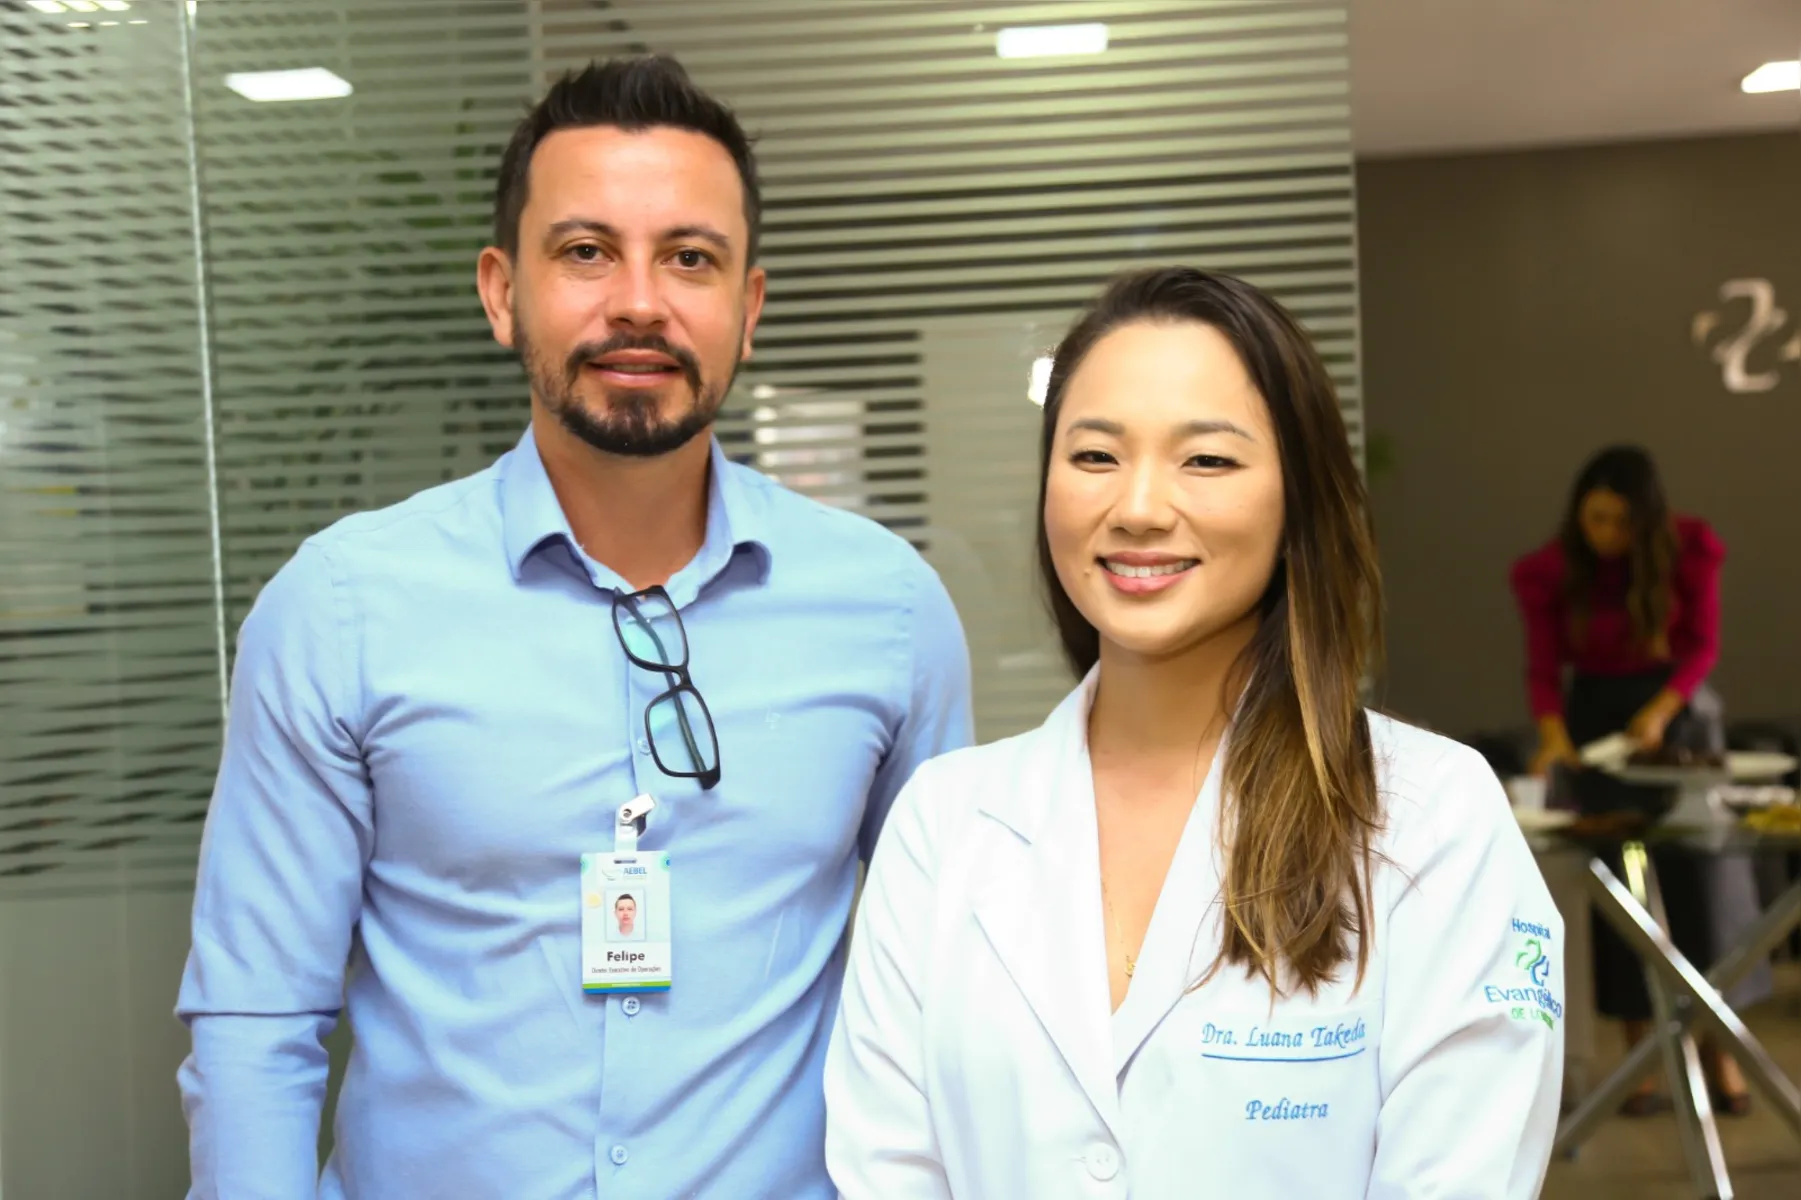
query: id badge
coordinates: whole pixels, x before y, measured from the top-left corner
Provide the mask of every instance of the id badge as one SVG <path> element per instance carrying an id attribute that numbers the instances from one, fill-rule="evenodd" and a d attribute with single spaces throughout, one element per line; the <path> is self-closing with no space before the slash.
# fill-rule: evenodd
<path id="1" fill-rule="evenodd" d="M 582 991 L 589 993 L 624 993 L 628 991 L 669 991 L 670 983 L 670 856 L 659 849 L 626 854 L 598 852 L 582 856 Z"/>
<path id="2" fill-rule="evenodd" d="M 669 855 L 661 851 L 618 851 L 583 854 L 581 861 L 582 916 L 582 985 L 585 993 L 596 994 L 668 991 L 672 984 Z"/>

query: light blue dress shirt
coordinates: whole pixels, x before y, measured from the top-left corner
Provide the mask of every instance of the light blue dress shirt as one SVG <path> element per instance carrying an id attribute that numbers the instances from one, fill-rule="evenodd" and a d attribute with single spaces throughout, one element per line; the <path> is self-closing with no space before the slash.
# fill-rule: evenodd
<path id="1" fill-rule="evenodd" d="M 660 774 L 643 739 L 645 708 L 668 681 L 625 660 L 612 626 L 611 598 L 625 583 L 577 547 L 530 434 L 491 469 L 381 511 L 349 518 L 311 539 L 265 588 L 241 630 L 224 757 L 202 845 L 190 954 L 178 1004 L 194 1044 L 181 1073 L 197 1197 L 353 1200 L 803 1199 L 833 1195 L 823 1164 L 822 1064 L 841 981 L 843 937 L 858 872 L 894 796 L 920 762 L 971 741 L 968 656 L 957 616 L 937 576 L 906 542 L 865 519 L 803 499 L 713 451 L 706 543 L 667 586 L 688 630 L 692 675 L 718 726 L 723 781 L 711 792 Z M 659 800 L 639 847 L 670 852 L 674 987 L 665 994 L 586 997 L 580 987 L 580 854 L 612 849 L 617 806 L 646 790 Z M 345 1010 L 356 1038 L 336 1117 L 334 1153 L 320 1178 L 315 1146 L 328 1066 L 319 1040 Z"/>

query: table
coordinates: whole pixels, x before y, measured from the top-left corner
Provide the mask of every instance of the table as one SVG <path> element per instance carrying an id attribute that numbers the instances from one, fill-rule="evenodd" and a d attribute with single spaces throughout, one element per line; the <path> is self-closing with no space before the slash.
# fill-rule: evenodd
<path id="1" fill-rule="evenodd" d="M 1661 822 L 1631 836 L 1610 840 L 1578 839 L 1553 831 L 1530 833 L 1536 846 L 1619 846 L 1626 877 L 1623 882 L 1598 854 L 1588 861 L 1586 882 L 1594 905 L 1644 961 L 1654 1015 L 1652 1030 L 1598 1089 L 1587 1095 L 1559 1125 L 1553 1152 L 1568 1158 L 1623 1101 L 1658 1057 L 1668 1079 L 1684 1158 L 1698 1197 L 1731 1200 L 1735 1193 L 1724 1160 L 1708 1090 L 1691 1027 L 1700 1023 L 1739 1063 L 1750 1082 L 1801 1138 L 1801 1090 L 1777 1065 L 1721 995 L 1769 955 L 1801 922 L 1801 881 L 1789 887 L 1762 914 L 1731 951 L 1704 975 L 1678 951 L 1669 938 L 1667 916 L 1649 848 L 1670 845 L 1708 852 L 1801 848 L 1801 834 L 1757 832 L 1721 816 L 1706 799 L 1712 783 L 1683 784 L 1675 807 Z"/>

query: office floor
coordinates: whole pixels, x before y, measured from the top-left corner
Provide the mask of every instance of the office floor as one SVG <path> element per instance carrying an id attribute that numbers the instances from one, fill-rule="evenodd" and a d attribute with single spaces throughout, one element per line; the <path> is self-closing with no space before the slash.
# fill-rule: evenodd
<path id="1" fill-rule="evenodd" d="M 1582 1149 L 1575 1163 L 1552 1163 L 1542 1200 L 1692 1200 L 1695 1194 L 1687 1179 L 1673 1117 L 1666 1115 L 1638 1119 L 1612 1118 Z M 1757 1096 L 1750 1116 L 1719 1121 L 1722 1141 L 1737 1200 L 1794 1200 L 1801 1195 L 1801 1139 Z M 1801 1082 L 1801 966 L 1786 964 L 1778 969 L 1776 996 L 1744 1016 L 1777 1064 L 1794 1079 Z M 1623 1051 L 1616 1027 L 1601 1030 L 1602 1044 L 1610 1055 L 1602 1064 L 1602 1079 Z"/>

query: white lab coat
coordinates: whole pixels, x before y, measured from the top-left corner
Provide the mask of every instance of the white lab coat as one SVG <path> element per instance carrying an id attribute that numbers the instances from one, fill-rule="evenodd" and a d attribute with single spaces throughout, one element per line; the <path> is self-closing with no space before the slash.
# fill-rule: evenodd
<path id="1" fill-rule="evenodd" d="M 1524 1200 L 1539 1192 L 1557 1119 L 1562 1062 L 1562 924 L 1495 777 L 1476 753 L 1451 741 L 1373 714 L 1370 718 L 1386 821 L 1373 883 L 1376 915 L 1367 977 L 1354 989 L 1354 967 L 1316 996 L 1288 995 L 1273 1004 L 1267 984 L 1228 967 L 1197 988 L 1221 941 L 1216 830 L 1221 752 L 1179 845 L 1122 1007 L 1110 1014 L 1092 780 L 1084 733 L 1092 676 L 1037 731 L 928 762 L 898 798 L 873 861 L 854 930 L 843 1000 L 826 1067 L 828 1168 L 845 1200 L 1054 1200 L 1097 1197 L 1172 1200 L 1214 1195 L 1266 1200 Z"/>

